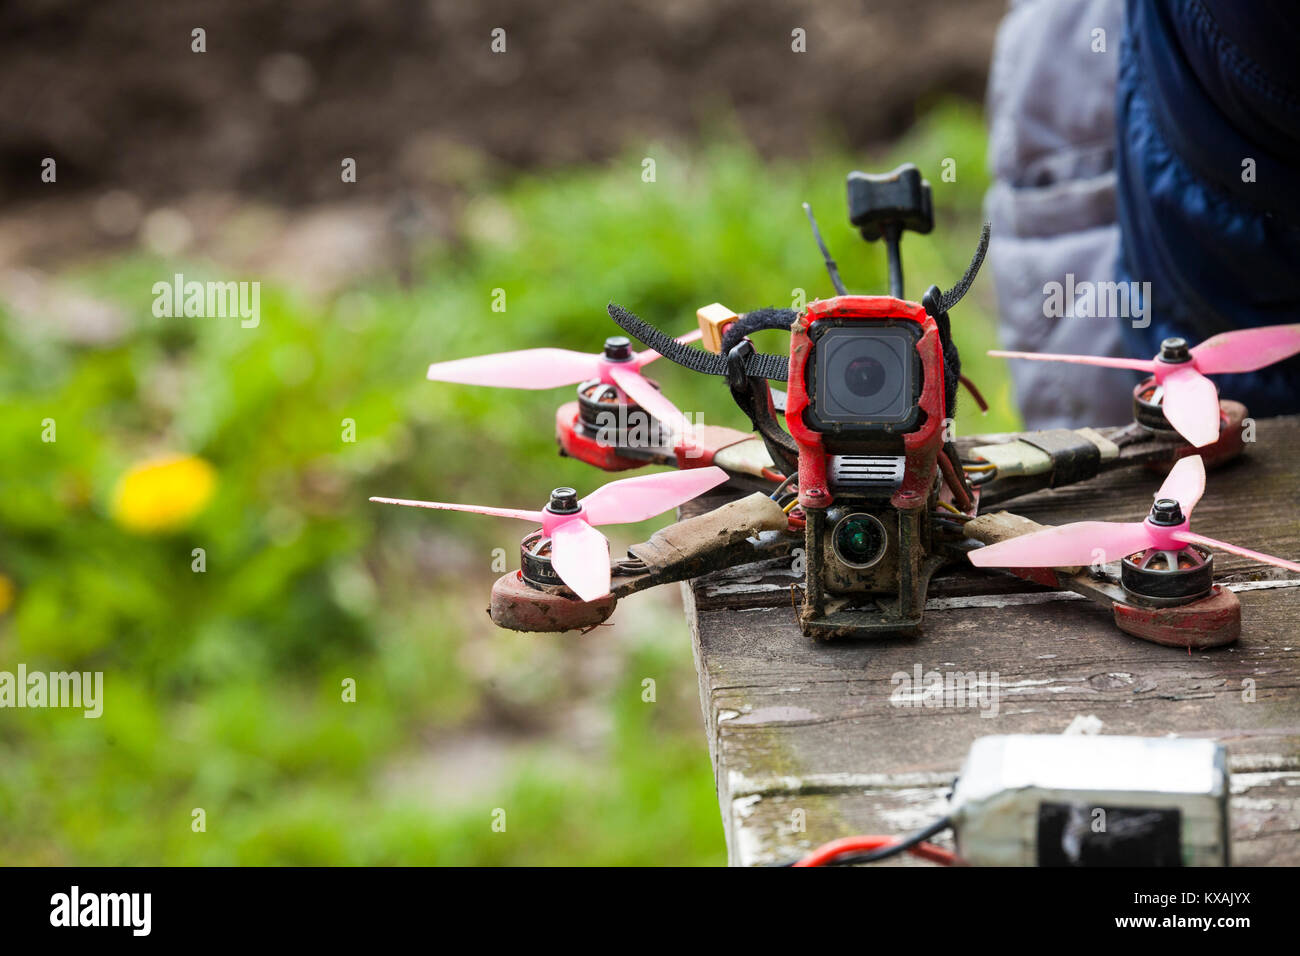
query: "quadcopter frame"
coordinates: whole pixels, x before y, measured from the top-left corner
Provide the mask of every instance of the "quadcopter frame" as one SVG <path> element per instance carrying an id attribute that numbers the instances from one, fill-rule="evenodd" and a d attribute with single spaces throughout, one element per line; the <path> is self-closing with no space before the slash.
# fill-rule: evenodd
<path id="1" fill-rule="evenodd" d="M 988 241 L 987 225 L 966 276 L 945 294 L 933 285 L 919 304 L 903 299 L 899 240 L 904 229 L 927 233 L 933 225 L 928 186 L 911 165 L 882 176 L 849 176 L 850 219 L 868 240 L 883 239 L 888 250 L 891 296 L 848 295 L 807 205 L 806 210 L 838 296 L 813 302 L 801 311 L 766 309 L 740 316 L 716 303 L 697 312 L 705 352 L 685 346 L 695 334 L 676 340 L 614 305 L 608 311 L 618 325 L 658 354 L 691 369 L 725 377 L 732 397 L 751 420 L 755 434 L 724 427 L 675 425 L 653 441 L 632 440 L 624 426 L 602 432 L 592 417 L 609 410 L 653 425 L 661 414 L 683 419 L 649 379 L 589 378 L 555 414 L 559 451 L 609 472 L 655 464 L 686 470 L 716 466 L 726 473 L 731 488 L 758 492 L 672 524 L 610 562 L 608 594 L 581 601 L 549 563 L 547 525 L 523 538 L 520 569 L 503 575 L 493 587 L 490 615 L 502 628 L 540 632 L 585 630 L 605 622 L 620 598 L 650 587 L 794 554 L 802 546 L 806 568 L 799 620 L 802 631 L 824 639 L 919 634 L 930 578 L 946 564 L 962 562 L 972 550 L 1045 529 L 1019 516 L 981 510 L 1029 494 L 1070 485 L 1118 468 L 1169 469 L 1185 456 L 1199 454 L 1210 468 L 1242 454 L 1245 407 L 1219 399 L 1219 436 L 1196 448 L 1170 425 L 1148 379 L 1134 389 L 1135 421 L 1120 428 L 1060 429 L 951 441 L 946 428 L 961 368 L 950 334 L 949 310 L 963 297 L 978 270 Z M 1118 575 L 1102 567 L 1008 568 L 1009 573 L 1044 587 L 1070 591 L 1109 607 L 1121 631 L 1168 646 L 1206 648 L 1232 643 L 1240 634 L 1240 603 L 1231 591 L 1213 584 L 1212 556 L 1195 542 L 1174 550 L 1123 557 Z M 841 442 L 841 424 L 821 420 L 810 391 L 817 340 L 828 329 L 862 324 L 911 328 L 919 385 L 911 411 L 897 419 L 863 420 L 870 434 L 888 436 L 899 464 L 891 481 L 865 495 L 845 481 L 834 460 L 881 454 L 871 435 Z M 866 509 L 897 553 L 856 582 L 843 567 L 824 576 L 829 521 L 840 521 L 837 498 Z M 471 359 L 431 366 L 444 381 L 532 388 L 553 387 L 571 373 L 528 375 L 528 383 L 492 379 L 499 361 L 530 353 L 486 357 L 488 365 L 465 370 Z M 570 368 L 604 370 L 609 360 L 627 362 L 629 339 L 607 339 L 605 358 L 563 353 Z M 746 334 L 765 328 L 791 331 L 789 357 L 757 353 Z M 427 507 L 494 512 L 480 507 L 422 503 Z M 781 492 L 796 481 L 790 502 L 780 504 Z M 771 381 L 788 381 L 788 395 L 772 389 Z"/>

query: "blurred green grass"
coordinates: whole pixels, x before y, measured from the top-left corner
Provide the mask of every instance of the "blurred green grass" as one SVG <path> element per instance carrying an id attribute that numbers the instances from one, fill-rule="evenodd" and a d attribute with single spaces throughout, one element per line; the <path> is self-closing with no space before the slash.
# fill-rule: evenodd
<path id="1" fill-rule="evenodd" d="M 514 566 L 521 529 L 511 522 L 385 509 L 365 501 L 373 494 L 535 507 L 559 483 L 588 491 L 608 477 L 555 454 L 553 415 L 564 394 L 434 386 L 423 379 L 428 361 L 545 344 L 594 351 L 613 328 L 603 309 L 612 299 L 665 328 L 688 331 L 698 306 L 718 300 L 739 311 L 832 293 L 799 204 L 809 199 L 852 291 L 885 289 L 884 250 L 861 242 L 843 219 L 844 173 L 915 161 L 934 185 L 936 231 L 903 242 L 909 296 L 959 278 L 978 239 L 986 141 L 978 111 L 944 105 L 879 156 L 853 156 L 827 145 L 806 161 L 766 163 L 732 136 L 685 153 L 651 145 L 658 181 L 643 183 L 641 154 L 601 167 L 469 183 L 455 241 L 422 252 L 413 287 L 375 280 L 320 303 L 264 282 L 260 327 L 241 330 L 237 320 L 153 317 L 151 286 L 180 270 L 189 278 L 234 278 L 210 261 L 165 262 L 138 255 L 97 262 L 56 278 L 121 306 L 131 325 L 120 341 L 81 347 L 8 312 L 0 323 L 0 456 L 0 571 L 17 589 L 13 606 L 0 620 L 0 669 L 104 671 L 104 718 L 47 710 L 0 711 L 0 862 L 56 864 L 723 863 L 725 856 L 685 624 L 672 593 L 629 598 L 609 626 L 584 636 L 526 636 L 495 630 L 484 612 L 498 548 Z M 154 538 L 132 536 L 110 518 L 111 489 L 127 466 L 160 450 L 198 454 L 215 465 L 217 497 L 188 530 Z M 1001 431 L 1017 426 L 1005 373 L 982 354 L 994 341 L 990 285 L 983 279 L 953 318 L 966 369 L 995 407 L 983 418 L 964 400 L 958 431 Z M 744 425 L 720 383 L 661 362 L 654 371 L 676 403 L 711 424 Z M 650 524 L 613 529 L 616 549 L 643 537 Z M 194 547 L 206 549 L 207 572 L 190 571 Z M 43 419 L 57 420 L 57 442 L 40 441 Z M 644 678 L 656 680 L 658 702 L 641 701 Z M 341 701 L 343 679 L 356 680 L 357 702 Z M 205 810 L 206 833 L 191 831 L 193 808 Z M 494 289 L 505 289 L 506 312 L 491 311 Z M 955 160 L 956 181 L 940 178 L 943 160 Z M 356 442 L 341 440 L 345 419 L 355 421 Z M 492 830 L 495 810 L 506 811 L 506 832 Z"/>

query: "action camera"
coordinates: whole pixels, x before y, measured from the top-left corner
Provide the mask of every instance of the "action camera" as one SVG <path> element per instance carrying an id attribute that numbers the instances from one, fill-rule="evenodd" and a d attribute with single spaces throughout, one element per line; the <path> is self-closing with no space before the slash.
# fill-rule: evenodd
<path id="1" fill-rule="evenodd" d="M 799 498 L 805 520 L 806 600 L 801 622 L 807 631 L 828 636 L 850 632 L 860 635 L 885 624 L 873 598 L 888 598 L 895 609 L 884 616 L 893 634 L 919 625 L 930 532 L 928 519 L 935 492 L 935 460 L 944 440 L 944 368 L 938 329 L 920 305 L 886 296 L 843 296 L 814 303 L 793 323 L 786 424 L 798 448 Z"/>

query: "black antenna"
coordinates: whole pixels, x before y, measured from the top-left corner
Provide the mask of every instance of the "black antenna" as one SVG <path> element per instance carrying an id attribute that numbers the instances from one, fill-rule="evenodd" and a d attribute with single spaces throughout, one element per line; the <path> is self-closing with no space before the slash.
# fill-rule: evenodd
<path id="1" fill-rule="evenodd" d="M 897 299 L 902 299 L 904 293 L 903 274 L 900 244 L 902 230 L 897 223 L 886 223 L 882 227 L 883 238 L 886 244 L 890 282 L 890 295 Z"/>
<path id="2" fill-rule="evenodd" d="M 816 241 L 820 249 L 833 286 L 838 295 L 847 295 L 848 293 L 839 275 L 836 262 L 831 256 L 821 234 L 809 203 L 805 202 L 801 205 L 808 218 Z"/>

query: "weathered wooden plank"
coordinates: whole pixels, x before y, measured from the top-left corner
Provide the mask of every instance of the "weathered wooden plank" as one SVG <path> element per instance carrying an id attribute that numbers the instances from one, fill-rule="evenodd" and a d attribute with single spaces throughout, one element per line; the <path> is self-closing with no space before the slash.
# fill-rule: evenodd
<path id="1" fill-rule="evenodd" d="M 1240 583 L 1244 632 L 1236 646 L 1192 655 L 1140 641 L 1116 630 L 1107 609 L 1072 596 L 1045 592 L 1012 578 L 967 571 L 936 578 L 921 639 L 815 644 L 798 632 L 788 587 L 798 580 L 780 562 L 743 572 L 710 575 L 684 587 L 694 639 L 704 713 L 731 858 L 742 865 L 780 860 L 834 837 L 863 832 L 902 833 L 941 815 L 952 778 L 975 737 L 998 733 L 1062 733 L 1077 716 L 1100 719 L 1102 733 L 1211 736 L 1228 745 L 1233 767 L 1233 852 L 1235 863 L 1300 863 L 1300 589 L 1227 555 L 1219 562 L 1221 579 Z M 1300 523 L 1294 507 L 1300 452 L 1300 418 L 1261 420 L 1247 460 L 1212 473 L 1194 521 L 1198 532 L 1290 557 L 1300 554 Z M 1087 483 L 1018 500 L 1007 507 L 1046 524 L 1083 519 L 1136 520 L 1143 516 L 1160 477 L 1134 470 L 1101 476 Z M 985 673 L 997 690 L 996 705 L 930 709 L 897 705 L 895 675 L 920 669 Z"/>

